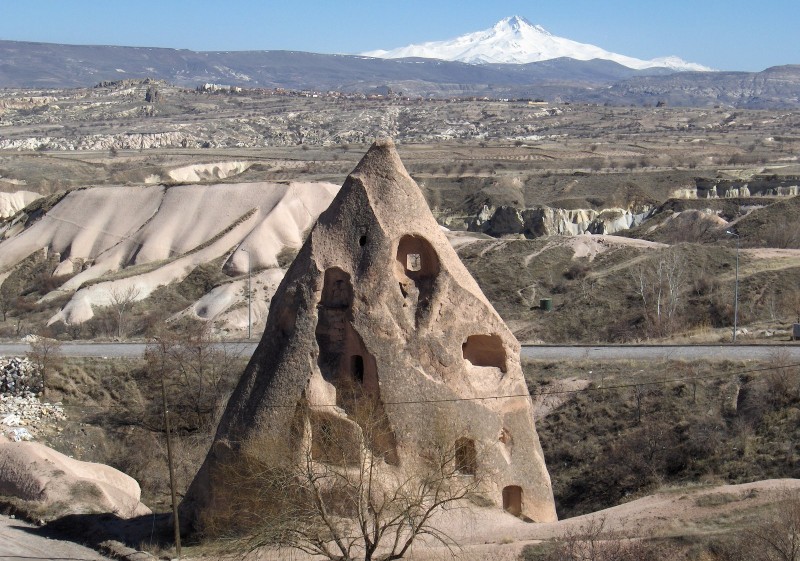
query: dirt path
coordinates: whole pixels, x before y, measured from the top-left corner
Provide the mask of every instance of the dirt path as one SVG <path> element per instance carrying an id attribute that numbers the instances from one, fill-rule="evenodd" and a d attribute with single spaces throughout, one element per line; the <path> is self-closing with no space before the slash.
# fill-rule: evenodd
<path id="1" fill-rule="evenodd" d="M 563 536 L 568 531 L 580 531 L 593 522 L 597 523 L 602 520 L 604 530 L 622 538 L 661 537 L 695 535 L 718 532 L 721 527 L 733 524 L 785 497 L 788 492 L 800 492 L 800 479 L 779 479 L 736 485 L 671 489 L 595 513 L 548 524 L 528 524 L 500 512 L 478 518 L 456 513 L 446 523 L 451 535 L 462 547 L 458 557 L 462 561 L 501 561 L 518 559 L 524 546 Z M 446 558 L 446 551 L 440 547 L 417 547 L 410 559 L 429 560 Z"/>
<path id="2" fill-rule="evenodd" d="M 25 522 L 0 515 L 0 560 L 7 561 L 40 561 L 51 560 L 74 561 L 111 561 L 93 550 L 68 541 L 52 539 L 37 534 L 37 528 Z"/>

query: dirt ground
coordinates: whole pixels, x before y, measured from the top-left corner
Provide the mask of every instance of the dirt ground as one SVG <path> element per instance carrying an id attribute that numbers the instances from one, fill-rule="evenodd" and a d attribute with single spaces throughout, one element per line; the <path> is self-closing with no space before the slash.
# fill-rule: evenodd
<path id="1" fill-rule="evenodd" d="M 678 487 L 591 514 L 546 524 L 527 523 L 510 515 L 495 510 L 483 509 L 473 510 L 463 509 L 450 511 L 439 516 L 435 523 L 460 545 L 450 549 L 418 540 L 407 559 L 419 561 L 429 561 L 454 558 L 463 561 L 505 561 L 518 560 L 526 546 L 560 538 L 570 531 L 579 531 L 595 521 L 603 520 L 605 530 L 615 539 L 642 538 L 662 538 L 707 535 L 734 528 L 738 524 L 743 526 L 754 516 L 789 492 L 800 490 L 800 479 L 776 479 L 745 484 L 699 487 Z M 273 551 L 261 550 L 244 557 L 249 561 L 275 561 L 312 559 L 295 551 Z M 188 550 L 186 559 L 218 559 L 219 556 L 205 556 L 198 550 Z"/>
<path id="2" fill-rule="evenodd" d="M 9 560 L 42 561 L 56 559 L 63 559 L 73 561 L 106 561 L 109 559 L 93 550 L 70 541 L 49 538 L 40 532 L 38 528 L 26 522 L 6 516 L 0 514 L 0 559 Z"/>

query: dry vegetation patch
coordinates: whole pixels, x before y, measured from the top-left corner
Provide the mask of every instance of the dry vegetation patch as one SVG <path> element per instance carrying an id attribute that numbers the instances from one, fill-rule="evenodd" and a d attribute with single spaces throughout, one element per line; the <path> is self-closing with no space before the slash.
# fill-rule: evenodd
<path id="1" fill-rule="evenodd" d="M 560 379 L 588 379 L 588 387 L 572 391 L 564 404 L 536 422 L 553 484 L 560 519 L 593 512 L 652 493 L 666 485 L 684 485 L 694 483 L 739 483 L 771 478 L 800 477 L 796 460 L 800 436 L 795 423 L 800 402 L 800 368 L 778 352 L 765 364 L 718 362 L 659 362 L 612 361 L 590 364 L 567 364 L 527 361 L 525 371 L 533 398 L 555 392 L 563 397 Z"/>

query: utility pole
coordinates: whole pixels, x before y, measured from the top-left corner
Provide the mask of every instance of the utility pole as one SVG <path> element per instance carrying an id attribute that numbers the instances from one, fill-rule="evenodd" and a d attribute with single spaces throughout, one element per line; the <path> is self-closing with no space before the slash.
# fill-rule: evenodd
<path id="1" fill-rule="evenodd" d="M 732 339 L 732 344 L 736 343 L 738 316 L 738 299 L 739 277 L 739 262 L 740 240 L 740 235 L 727 229 L 726 234 L 735 236 L 737 241 L 735 274 L 735 284 L 734 307 L 734 319 Z"/>
<path id="2" fill-rule="evenodd" d="M 165 384 L 164 360 L 164 356 L 166 352 L 165 343 L 156 337 L 155 340 L 159 345 L 161 352 L 161 385 L 163 412 L 166 436 L 168 463 L 172 504 L 174 535 L 177 558 L 181 559 L 180 523 L 179 519 L 174 472 L 174 468 L 171 443 L 171 434 Z"/>
<path id="3" fill-rule="evenodd" d="M 247 254 L 248 262 L 248 275 L 247 284 L 248 306 L 248 332 L 247 339 L 250 340 L 251 339 L 252 317 L 252 312 L 251 299 L 252 295 L 251 288 L 251 257 L 249 252 L 245 248 L 240 248 L 241 251 Z"/>

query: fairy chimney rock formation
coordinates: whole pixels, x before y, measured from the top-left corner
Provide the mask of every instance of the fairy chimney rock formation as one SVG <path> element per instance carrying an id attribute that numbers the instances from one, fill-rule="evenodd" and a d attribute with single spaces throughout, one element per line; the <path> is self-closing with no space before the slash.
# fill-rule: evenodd
<path id="1" fill-rule="evenodd" d="M 328 209 L 320 217 L 273 298 L 264 335 L 227 406 L 208 457 L 191 486 L 181 508 L 189 521 L 201 519 L 204 510 L 214 508 L 215 495 L 225 483 L 214 472 L 221 462 L 235 461 L 242 442 L 268 435 L 287 440 L 287 451 L 292 449 L 292 439 L 311 439 L 314 458 L 325 462 L 324 433 L 359 433 L 357 406 L 360 399 L 370 399 L 385 431 L 365 444 L 384 457 L 387 469 L 410 469 L 421 456 L 420 447 L 435 426 L 446 425 L 455 439 L 456 462 L 461 462 L 465 477 L 482 475 L 482 493 L 498 507 L 537 522 L 556 521 L 552 489 L 534 423 L 532 405 L 521 370 L 519 344 L 461 262 L 432 215 L 418 186 L 406 171 L 391 140 L 375 142 L 351 174 Z"/>

